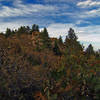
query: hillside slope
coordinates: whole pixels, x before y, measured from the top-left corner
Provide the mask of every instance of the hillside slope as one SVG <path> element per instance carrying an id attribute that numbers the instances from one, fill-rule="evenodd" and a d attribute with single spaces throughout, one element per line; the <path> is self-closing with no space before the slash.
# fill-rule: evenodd
<path id="1" fill-rule="evenodd" d="M 17 33 L 7 37 L 5 35 L 1 34 L 0 35 L 0 100 L 40 100 L 39 97 L 42 100 L 75 100 L 80 98 L 80 100 L 99 100 L 100 98 L 99 94 L 100 88 L 100 58 L 100 54 L 99 52 L 95 52 L 91 49 L 89 47 L 87 51 L 83 51 L 83 46 L 77 40 L 77 39 L 75 34 L 70 32 L 66 38 L 65 42 L 64 43 L 61 39 L 53 38 L 48 37 L 47 30 L 43 31 L 45 32 L 41 32 L 35 31 L 31 33 L 33 34 L 24 33 L 19 35 Z"/>

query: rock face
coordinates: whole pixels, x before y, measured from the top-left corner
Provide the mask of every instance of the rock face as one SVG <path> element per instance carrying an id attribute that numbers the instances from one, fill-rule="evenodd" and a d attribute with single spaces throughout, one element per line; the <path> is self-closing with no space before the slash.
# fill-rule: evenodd
<path id="1" fill-rule="evenodd" d="M 31 40 L 32 38 L 32 43 L 35 48 L 38 44 L 38 46 L 42 46 L 42 41 L 40 37 L 40 33 L 38 32 L 34 32 L 33 31 L 32 36 Z"/>
<path id="2" fill-rule="evenodd" d="M 56 40 L 57 42 L 57 38 L 50 38 L 52 46 L 54 47 L 54 44 Z"/>
<path id="3" fill-rule="evenodd" d="M 39 32 L 33 32 L 32 35 L 32 40 L 33 46 L 36 46 L 38 38 L 39 38 Z"/>

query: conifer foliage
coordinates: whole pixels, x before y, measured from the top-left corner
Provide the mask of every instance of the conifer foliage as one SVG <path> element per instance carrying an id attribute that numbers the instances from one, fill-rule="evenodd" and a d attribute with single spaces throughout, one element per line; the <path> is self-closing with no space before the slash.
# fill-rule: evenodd
<path id="1" fill-rule="evenodd" d="M 35 32 L 35 31 L 39 32 L 39 26 L 35 24 L 32 25 L 32 30 L 30 31 Z"/>
<path id="2" fill-rule="evenodd" d="M 75 33 L 75 31 L 71 28 L 70 28 L 66 37 L 65 42 L 63 42 L 62 38 L 60 35 L 59 39 L 55 38 L 50 38 L 47 29 L 45 28 L 40 32 L 39 33 L 39 28 L 38 26 L 34 24 L 31 29 L 29 26 L 22 26 L 17 29 L 18 30 L 13 30 L 7 29 L 5 34 L 0 34 L 0 100 L 100 100 L 100 50 L 96 51 L 94 51 L 92 44 L 89 45 L 85 51 L 83 47 L 78 40 L 78 38 Z M 32 44 L 37 43 L 34 45 Z"/>
<path id="3" fill-rule="evenodd" d="M 67 37 L 68 39 L 76 41 L 78 39 L 73 29 L 71 27 L 68 32 L 68 36 Z"/>
<path id="4" fill-rule="evenodd" d="M 63 41 L 61 35 L 58 40 L 59 45 L 63 45 Z"/>
<path id="5" fill-rule="evenodd" d="M 48 32 L 46 28 L 45 27 L 41 33 L 40 32 L 43 45 L 43 48 L 49 48 L 50 50 L 51 46 L 51 42 L 49 37 Z"/>
<path id="6" fill-rule="evenodd" d="M 94 50 L 92 44 L 91 44 L 87 47 L 86 52 L 86 53 L 90 55 L 94 54 Z"/>
<path id="7" fill-rule="evenodd" d="M 55 41 L 53 51 L 55 55 L 61 55 L 61 52 L 59 47 L 57 41 Z"/>
<path id="8" fill-rule="evenodd" d="M 8 37 L 12 35 L 13 35 L 14 32 L 10 30 L 12 29 L 7 28 L 6 31 L 5 36 Z"/>
<path id="9" fill-rule="evenodd" d="M 68 36 L 67 34 L 65 41 L 65 45 L 68 52 L 69 50 L 69 54 L 70 53 L 74 52 L 73 53 L 79 52 L 83 50 L 83 46 L 78 42 L 80 41 L 77 41 L 78 38 L 75 33 L 73 29 L 71 27 L 68 32 Z"/>

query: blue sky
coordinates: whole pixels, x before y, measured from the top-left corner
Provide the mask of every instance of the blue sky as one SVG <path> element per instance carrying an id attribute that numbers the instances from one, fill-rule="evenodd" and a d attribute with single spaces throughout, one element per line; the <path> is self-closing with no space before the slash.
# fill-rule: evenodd
<path id="1" fill-rule="evenodd" d="M 79 38 L 79 42 L 80 41 L 87 47 L 88 44 L 92 43 L 94 47 L 96 50 L 100 48 L 100 0 L 0 0 L 0 31 L 5 31 L 7 27 L 13 29 L 20 27 L 22 25 L 27 25 L 31 26 L 33 24 L 38 24 L 42 30 L 43 27 L 47 27 L 48 29 L 49 35 L 52 37 L 59 37 L 60 34 L 64 39 L 70 27 L 72 27 L 75 31 Z"/>

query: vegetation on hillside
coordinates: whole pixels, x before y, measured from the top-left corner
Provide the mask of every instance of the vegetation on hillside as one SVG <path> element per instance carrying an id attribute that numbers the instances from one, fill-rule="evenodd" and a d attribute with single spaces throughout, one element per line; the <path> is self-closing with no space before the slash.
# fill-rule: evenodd
<path id="1" fill-rule="evenodd" d="M 69 29 L 68 34 L 68 36 L 66 33 L 66 38 L 64 42 L 63 41 L 61 36 L 60 35 L 59 39 L 55 38 L 51 38 L 49 37 L 47 29 L 45 28 L 40 33 L 39 26 L 34 24 L 31 29 L 29 26 L 22 26 L 16 30 L 11 30 L 7 28 L 6 33 L 1 33 L 0 36 L 0 100 L 100 100 L 100 50 L 96 51 L 94 51 L 92 44 L 89 45 L 85 51 L 84 48 L 80 43 L 77 36 L 72 28 Z"/>

